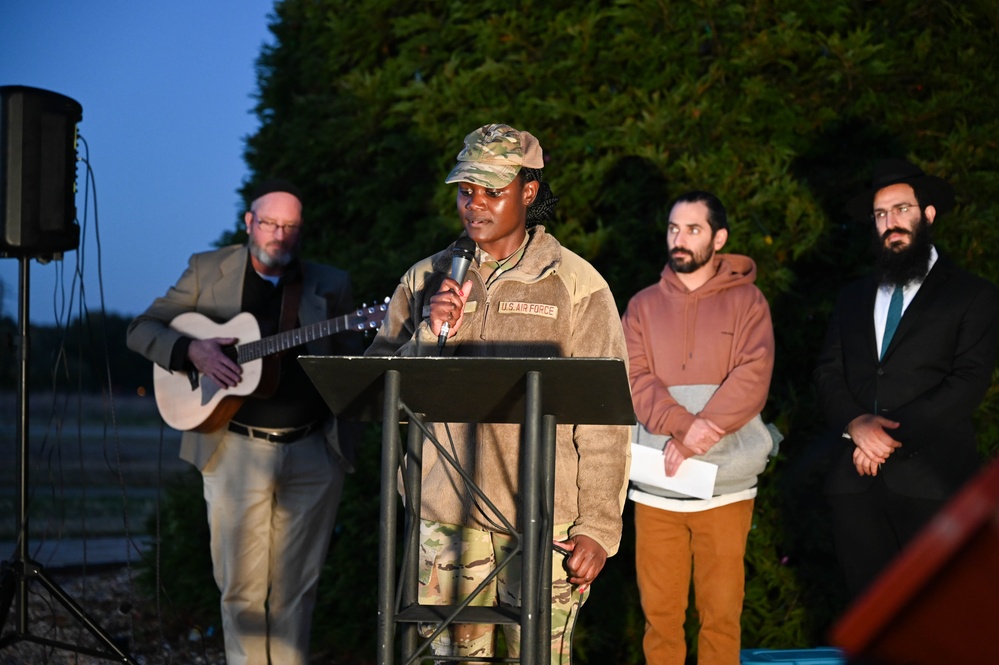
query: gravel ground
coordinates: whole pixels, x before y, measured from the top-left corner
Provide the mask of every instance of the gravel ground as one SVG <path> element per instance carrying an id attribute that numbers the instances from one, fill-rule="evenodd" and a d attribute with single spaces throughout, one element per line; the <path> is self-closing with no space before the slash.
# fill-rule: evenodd
<path id="1" fill-rule="evenodd" d="M 138 588 L 129 580 L 130 572 L 123 566 L 88 572 L 85 577 L 47 571 L 50 578 L 107 634 L 139 665 L 223 665 L 225 661 L 220 634 L 202 635 L 198 630 L 186 625 L 170 625 L 159 617 L 154 600 L 141 597 Z M 39 580 L 29 582 L 29 615 L 27 632 L 31 637 L 52 640 L 73 646 L 94 649 L 103 646 L 60 603 L 51 597 Z M 116 657 L 106 659 L 83 655 L 69 648 L 55 648 L 22 639 L 0 649 L 0 665 L 95 665 L 121 661 Z M 3 640 L 12 639 L 16 634 L 16 610 L 12 607 L 3 630 Z"/>

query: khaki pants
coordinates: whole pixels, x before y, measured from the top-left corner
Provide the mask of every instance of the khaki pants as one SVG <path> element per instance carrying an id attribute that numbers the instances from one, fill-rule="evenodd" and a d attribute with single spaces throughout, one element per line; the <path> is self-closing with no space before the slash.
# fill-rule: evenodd
<path id="1" fill-rule="evenodd" d="M 425 520 L 421 520 L 419 602 L 426 605 L 444 605 L 457 604 L 466 598 L 508 554 L 512 539 L 504 534 Z M 578 612 L 590 592 L 581 593 L 568 582 L 562 555 L 553 553 L 552 578 L 551 664 L 566 665 L 571 662 L 571 639 Z M 495 649 L 495 626 L 487 624 L 457 624 L 435 639 L 432 650 L 435 655 L 478 657 L 493 657 Z M 517 555 L 472 602 L 471 606 L 496 606 L 519 607 L 521 603 L 521 556 Z M 503 624 L 509 657 L 520 657 L 520 626 Z M 555 540 L 565 540 L 569 525 L 556 525 Z M 426 638 L 436 629 L 435 625 L 421 626 L 421 632 Z"/>
<path id="2" fill-rule="evenodd" d="M 648 665 L 683 665 L 686 654 L 684 625 L 691 580 L 693 576 L 695 603 L 701 623 L 698 638 L 698 665 L 738 665 L 740 661 L 741 616 L 745 579 L 744 556 L 754 503 L 751 499 L 700 512 L 673 512 L 635 503 L 637 577 L 646 625 L 643 647 Z"/>
<path id="3" fill-rule="evenodd" d="M 228 665 L 306 665 L 308 661 L 311 621 L 320 571 L 325 560 L 343 485 L 344 470 L 319 431 L 291 444 L 276 444 L 228 432 L 210 462 L 202 472 L 211 534 L 211 549 L 215 579 L 221 592 L 222 624 Z"/>

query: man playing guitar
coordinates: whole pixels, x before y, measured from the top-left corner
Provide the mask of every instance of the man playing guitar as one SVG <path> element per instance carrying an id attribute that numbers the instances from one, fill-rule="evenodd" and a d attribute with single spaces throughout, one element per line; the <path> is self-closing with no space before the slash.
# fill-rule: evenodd
<path id="1" fill-rule="evenodd" d="M 249 240 L 247 245 L 235 245 L 193 255 L 179 281 L 129 325 L 127 346 L 157 364 L 162 373 L 179 378 L 182 393 L 192 391 L 202 397 L 232 391 L 221 418 L 183 432 L 181 457 L 201 470 L 208 509 L 214 575 L 220 590 L 227 663 L 306 665 L 316 585 L 327 551 L 346 472 L 351 471 L 353 442 L 338 425 L 298 362 L 298 354 L 357 354 L 363 351 L 363 338 L 357 333 L 309 335 L 290 352 L 269 355 L 266 363 L 242 364 L 232 349 L 240 337 L 287 334 L 295 328 L 310 329 L 326 320 L 353 311 L 350 277 L 344 270 L 299 259 L 303 226 L 301 193 L 291 182 L 270 179 L 256 188 L 244 219 Z M 239 316 L 259 325 L 259 332 L 240 334 L 223 327 L 217 336 L 199 335 L 194 328 L 173 324 L 193 312 L 217 323 Z"/>

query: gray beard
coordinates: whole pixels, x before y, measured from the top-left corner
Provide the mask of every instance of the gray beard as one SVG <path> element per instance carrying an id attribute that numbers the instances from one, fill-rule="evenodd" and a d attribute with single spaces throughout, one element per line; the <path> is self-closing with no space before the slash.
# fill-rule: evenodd
<path id="1" fill-rule="evenodd" d="M 251 238 L 249 241 L 249 248 L 250 254 L 262 264 L 271 268 L 283 268 L 290 264 L 297 254 L 295 249 L 284 251 L 273 257 L 269 254 Z"/>

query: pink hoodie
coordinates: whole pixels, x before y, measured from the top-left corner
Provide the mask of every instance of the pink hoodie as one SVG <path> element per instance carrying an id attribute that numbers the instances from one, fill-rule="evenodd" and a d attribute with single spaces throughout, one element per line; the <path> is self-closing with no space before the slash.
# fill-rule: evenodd
<path id="1" fill-rule="evenodd" d="M 748 257 L 732 254 L 717 254 L 713 260 L 718 272 L 696 291 L 689 291 L 667 264 L 659 282 L 642 290 L 631 299 L 622 321 L 629 354 L 629 373 L 637 418 L 651 433 L 670 435 L 682 441 L 697 415 L 709 419 L 730 434 L 740 429 L 762 410 L 766 402 L 773 368 L 775 344 L 768 303 L 755 284 L 756 264 Z M 719 387 L 698 415 L 689 412 L 671 396 L 668 387 L 706 385 Z"/>

